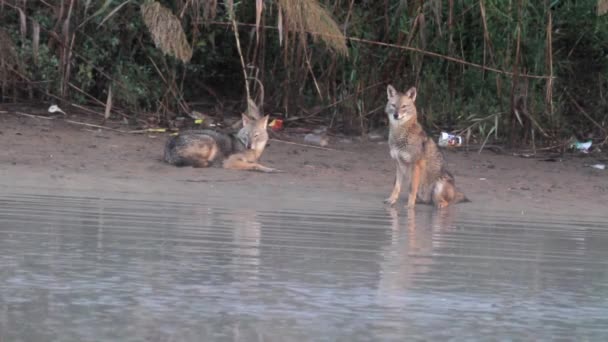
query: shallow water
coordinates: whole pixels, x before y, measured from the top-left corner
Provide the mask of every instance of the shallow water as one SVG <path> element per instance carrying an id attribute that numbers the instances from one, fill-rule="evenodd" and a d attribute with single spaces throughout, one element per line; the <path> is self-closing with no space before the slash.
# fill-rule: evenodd
<path id="1" fill-rule="evenodd" d="M 536 213 L 480 210 L 474 204 L 460 205 L 441 212 L 422 206 L 413 212 L 388 210 L 374 201 L 317 197 L 292 197 L 285 193 L 275 202 L 266 202 L 244 195 L 237 200 L 217 196 L 190 203 L 108 193 L 62 194 L 55 192 L 4 192 L 0 197 L 0 341 L 206 341 L 210 340 L 269 341 L 313 340 L 444 340 L 448 339 L 537 340 L 608 340 L 608 217 L 573 217 Z"/>

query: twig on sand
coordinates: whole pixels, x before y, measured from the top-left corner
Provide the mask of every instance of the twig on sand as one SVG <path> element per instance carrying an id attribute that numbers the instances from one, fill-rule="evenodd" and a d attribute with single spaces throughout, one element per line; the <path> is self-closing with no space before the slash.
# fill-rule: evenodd
<path id="1" fill-rule="evenodd" d="M 129 133 L 124 131 L 117 129 L 112 128 L 94 124 L 92 124 L 76 121 L 66 119 L 64 121 L 72 124 L 101 129 L 113 131 L 121 133 Z M 11 112 L 15 114 L 32 118 L 49 120 L 53 120 L 56 119 L 52 117 L 48 117 L 37 115 L 29 114 L 21 112 Z"/>
<path id="2" fill-rule="evenodd" d="M 343 152 L 348 153 L 353 153 L 355 152 L 341 150 L 323 147 L 316 146 L 312 145 L 299 143 L 273 138 L 272 137 L 271 141 L 274 141 L 282 143 L 294 145 L 311 148 L 316 149 L 331 151 Z"/>
<path id="3" fill-rule="evenodd" d="M 217 180 L 209 179 L 192 179 L 178 180 L 181 182 L 203 183 L 207 183 L 226 182 L 236 182 L 245 180 L 245 178 L 235 178 L 233 179 L 215 179 Z"/>
<path id="4" fill-rule="evenodd" d="M 468 151 L 468 149 L 474 149 L 481 148 L 483 145 L 483 149 L 486 149 L 491 151 L 497 154 L 504 154 L 506 153 L 504 148 L 498 145 L 492 144 L 480 145 L 482 144 L 470 144 L 465 146 L 465 150 Z"/>
<path id="5" fill-rule="evenodd" d="M 177 132 L 171 132 L 170 129 L 166 128 L 145 128 L 147 129 L 133 130 L 127 132 L 125 133 L 135 134 L 154 133 L 163 133 L 167 132 L 172 133 L 179 133 Z"/>
<path id="6" fill-rule="evenodd" d="M 22 112 L 13 112 L 18 115 L 19 115 L 33 118 L 49 120 L 53 120 L 55 118 L 51 117 L 48 117 L 36 115 L 24 113 Z"/>
<path id="7" fill-rule="evenodd" d="M 92 127 L 107 130 L 113 131 L 121 133 L 129 133 L 124 131 L 112 128 L 99 125 L 92 124 L 81 122 L 70 120 L 64 120 L 67 122 L 72 124 L 85 126 L 88 127 Z"/>

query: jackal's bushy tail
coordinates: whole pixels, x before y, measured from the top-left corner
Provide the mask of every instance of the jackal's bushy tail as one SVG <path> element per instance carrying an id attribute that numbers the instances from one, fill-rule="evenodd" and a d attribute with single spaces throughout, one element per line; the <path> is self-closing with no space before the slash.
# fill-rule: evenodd
<path id="1" fill-rule="evenodd" d="M 456 190 L 455 182 L 455 178 L 454 177 L 447 169 L 443 168 L 442 169 L 441 171 L 442 177 L 445 181 L 449 182 L 454 190 L 454 196 L 453 203 L 461 203 L 472 202 L 461 192 Z"/>
<path id="2" fill-rule="evenodd" d="M 169 138 L 165 144 L 164 149 L 164 151 L 163 160 L 168 163 L 174 165 L 179 165 L 179 157 L 177 154 L 176 150 L 177 142 L 176 143 L 177 137 L 174 136 Z"/>

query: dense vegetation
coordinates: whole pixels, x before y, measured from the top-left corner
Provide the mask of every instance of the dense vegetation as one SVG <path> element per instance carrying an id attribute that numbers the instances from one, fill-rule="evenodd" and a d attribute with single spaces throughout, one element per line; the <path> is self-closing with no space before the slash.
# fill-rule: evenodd
<path id="1" fill-rule="evenodd" d="M 599 143 L 606 140 L 608 121 L 608 23 L 604 0 L 356 0 L 191 0 L 159 1 L 113 0 L 9 1 L 0 1 L 0 102 L 48 101 L 53 99 L 103 112 L 111 91 L 112 114 L 142 121 L 152 119 L 164 125 L 202 103 L 215 107 L 217 113 L 242 109 L 247 91 L 264 105 L 264 111 L 294 119 L 288 123 L 322 123 L 344 133 L 361 133 L 383 124 L 386 83 L 392 83 L 402 89 L 415 84 L 419 89 L 419 107 L 427 128 L 460 131 L 481 141 L 487 138 L 505 142 L 559 143 L 574 135 L 592 137 Z"/>

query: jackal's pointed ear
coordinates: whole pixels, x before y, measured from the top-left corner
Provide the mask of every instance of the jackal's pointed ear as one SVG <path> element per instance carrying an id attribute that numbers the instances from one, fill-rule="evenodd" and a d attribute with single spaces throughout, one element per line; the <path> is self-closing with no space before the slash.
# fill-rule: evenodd
<path id="1" fill-rule="evenodd" d="M 267 128 L 269 119 L 269 115 L 267 115 L 263 117 L 261 121 L 264 128 L 265 129 Z"/>
<path id="2" fill-rule="evenodd" d="M 409 88 L 405 94 L 408 97 L 410 97 L 414 103 L 417 95 L 417 91 L 415 87 L 411 87 L 410 90 Z"/>
<path id="3" fill-rule="evenodd" d="M 261 118 L 261 115 L 259 110 L 257 106 L 253 100 L 249 98 L 248 97 L 247 104 L 247 113 L 250 117 L 258 119 Z"/>
<path id="4" fill-rule="evenodd" d="M 242 122 L 243 126 L 249 125 L 252 121 L 252 120 L 247 114 L 243 113 L 242 116 Z"/>
<path id="5" fill-rule="evenodd" d="M 387 87 L 387 96 L 389 100 L 397 96 L 397 92 L 395 88 L 391 85 L 389 84 Z"/>

